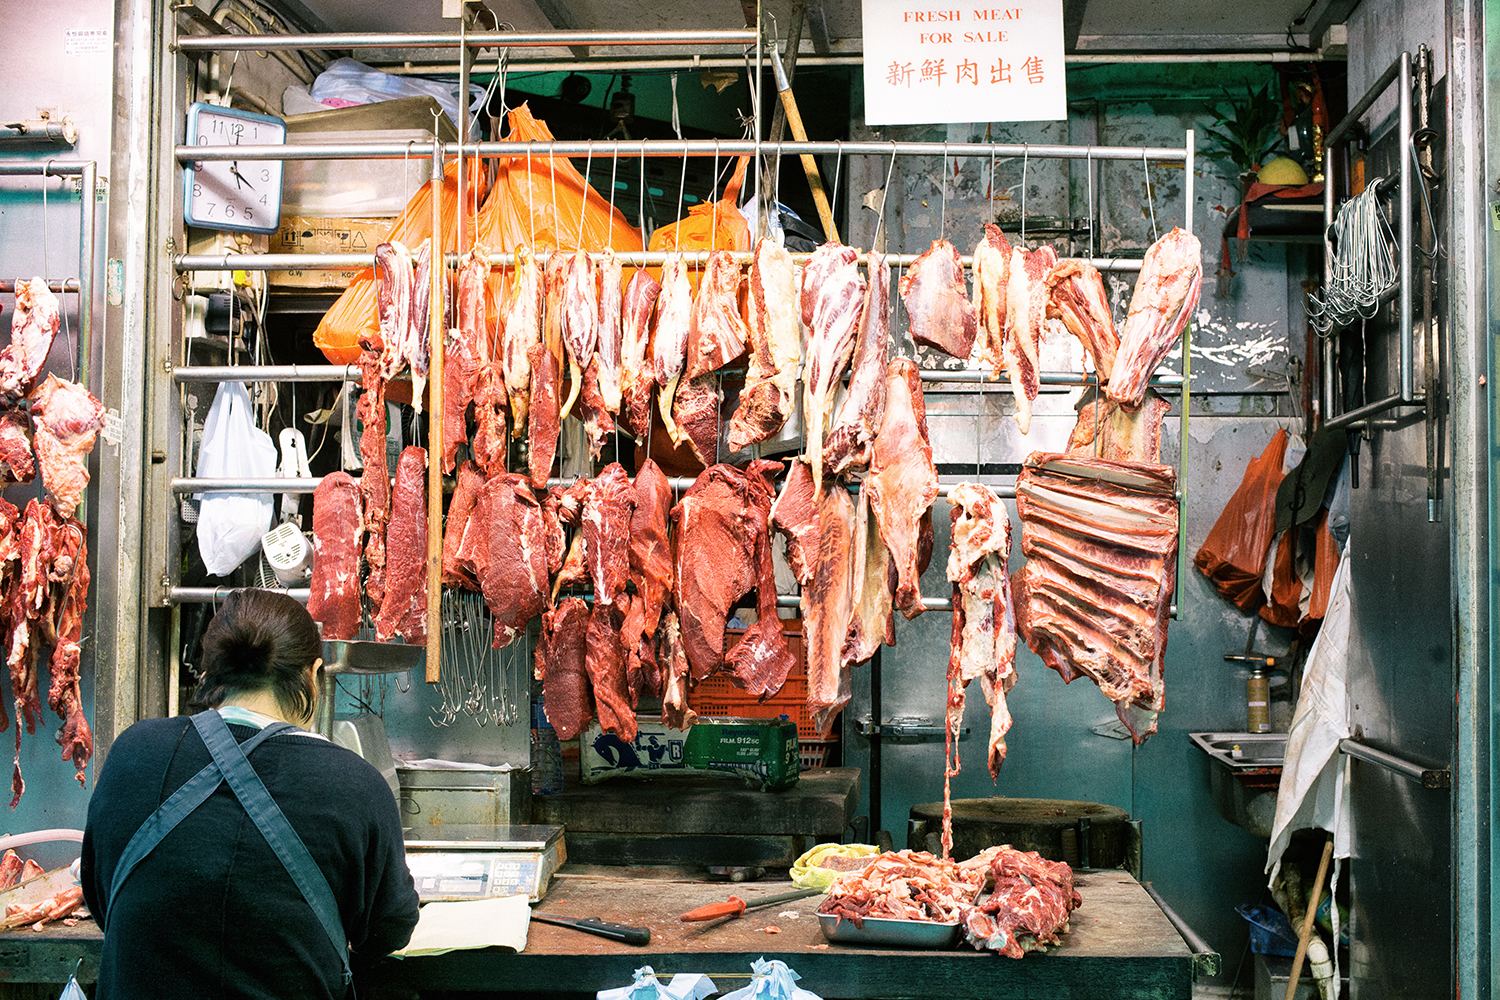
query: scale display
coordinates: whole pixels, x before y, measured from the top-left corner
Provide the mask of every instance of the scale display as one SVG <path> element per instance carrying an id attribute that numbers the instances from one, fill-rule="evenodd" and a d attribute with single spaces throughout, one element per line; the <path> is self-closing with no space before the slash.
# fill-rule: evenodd
<path id="1" fill-rule="evenodd" d="M 497 826 L 448 824 L 406 833 L 406 857 L 421 901 L 478 899 L 524 894 L 534 901 L 545 897 L 550 877 L 566 858 L 561 826 Z"/>

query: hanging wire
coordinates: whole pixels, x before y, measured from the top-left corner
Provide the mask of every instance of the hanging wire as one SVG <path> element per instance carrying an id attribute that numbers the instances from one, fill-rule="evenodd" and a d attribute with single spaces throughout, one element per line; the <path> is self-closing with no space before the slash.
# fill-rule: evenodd
<path id="1" fill-rule="evenodd" d="M 988 193 L 988 215 L 987 222 L 997 222 L 998 218 L 995 209 L 995 179 L 996 157 L 993 144 L 991 144 L 990 161 L 990 172 Z"/>
<path id="2" fill-rule="evenodd" d="M 716 136 L 713 169 L 713 178 L 710 191 L 711 207 L 710 249 L 717 248 L 717 227 L 719 171 L 720 155 L 720 141 Z"/>
<path id="3" fill-rule="evenodd" d="M 1142 154 L 1143 170 L 1145 174 L 1147 200 L 1152 226 L 1153 242 L 1159 239 L 1159 232 L 1154 211 L 1154 196 L 1151 183 L 1150 168 L 1144 148 Z"/>
<path id="4" fill-rule="evenodd" d="M 941 199 L 939 237 L 943 237 L 946 230 L 946 211 L 948 180 L 947 172 L 949 154 L 946 140 L 944 143 L 943 164 L 941 179 L 940 201 Z"/>
<path id="5" fill-rule="evenodd" d="M 1094 256 L 1094 229 L 1095 225 L 1094 212 L 1094 184 L 1092 166 L 1092 144 L 1089 144 L 1086 154 L 1086 185 L 1088 204 L 1088 226 L 1089 230 L 1088 243 L 1089 249 L 1088 256 L 1091 261 Z"/>
<path id="6" fill-rule="evenodd" d="M 588 140 L 588 150 L 586 160 L 586 167 L 584 175 L 583 202 L 580 212 L 577 247 L 581 249 L 584 245 L 584 225 L 586 217 L 587 199 L 589 191 L 589 177 L 591 173 L 592 149 L 593 140 Z"/>
<path id="7" fill-rule="evenodd" d="M 551 181 L 551 223 L 555 250 L 562 250 L 562 232 L 561 221 L 557 210 L 556 187 L 556 154 L 548 154 L 549 170 Z"/>
<path id="8" fill-rule="evenodd" d="M 639 159 L 640 169 L 640 180 L 638 204 L 638 226 L 640 230 L 643 250 L 648 244 L 648 235 L 646 229 L 646 218 L 644 210 L 645 197 L 647 191 L 646 158 L 643 154 Z"/>
<path id="9" fill-rule="evenodd" d="M 841 175 L 841 170 L 843 154 L 842 145 L 842 140 L 836 140 L 837 148 L 834 181 L 832 190 L 831 211 L 835 210 L 838 203 L 838 194 Z"/>
<path id="10" fill-rule="evenodd" d="M 1023 169 L 1021 189 L 1021 204 L 1020 237 L 1021 242 L 1024 246 L 1025 240 L 1027 187 L 1029 163 L 1029 142 L 1023 146 Z"/>
<path id="11" fill-rule="evenodd" d="M 879 246 L 879 236 L 884 222 L 887 199 L 897 153 L 897 146 L 895 140 L 892 140 L 892 154 L 882 192 L 880 207 L 878 214 L 877 223 L 872 240 L 872 247 Z"/>
<path id="12" fill-rule="evenodd" d="M 536 234 L 534 205 L 532 201 L 533 188 L 532 177 L 532 157 L 529 145 L 526 152 L 527 162 L 527 213 L 530 225 L 530 236 L 531 248 L 535 256 L 536 250 Z"/>

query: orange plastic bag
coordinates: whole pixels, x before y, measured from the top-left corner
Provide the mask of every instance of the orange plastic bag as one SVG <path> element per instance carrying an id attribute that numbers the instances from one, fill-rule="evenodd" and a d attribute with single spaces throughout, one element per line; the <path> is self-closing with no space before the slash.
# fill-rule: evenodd
<path id="1" fill-rule="evenodd" d="M 352 364 L 359 360 L 361 335 L 378 344 L 380 340 L 376 303 L 376 286 L 373 268 L 361 271 L 325 315 L 313 335 L 314 343 L 333 364 Z M 399 241 L 414 249 L 432 234 L 432 211 L 433 185 L 429 183 L 421 186 L 395 221 L 386 237 L 386 241 Z M 440 208 L 444 253 L 456 252 L 458 227 L 458 165 L 456 159 L 445 166 Z M 482 199 L 486 189 L 486 179 L 478 164 L 466 160 L 469 190 Z M 472 220 L 466 228 L 466 235 L 472 243 L 474 228 Z"/>
<path id="2" fill-rule="evenodd" d="M 652 235 L 649 247 L 650 251 L 693 251 L 715 249 L 746 251 L 751 250 L 751 238 L 748 223 L 738 209 L 738 197 L 744 181 L 750 157 L 741 156 L 721 198 L 715 201 L 691 206 L 686 217 L 673 224 L 657 229 Z"/>
<path id="3" fill-rule="evenodd" d="M 1322 619 L 1326 613 L 1332 583 L 1341 555 L 1337 541 L 1328 526 L 1329 512 L 1325 509 L 1319 513 L 1316 525 L 1316 541 L 1313 588 L 1307 616 L 1300 624 L 1306 629 Z"/>
<path id="4" fill-rule="evenodd" d="M 1249 463 L 1241 483 L 1195 556 L 1194 564 L 1213 584 L 1220 594 L 1245 611 L 1254 610 L 1263 598 L 1262 583 L 1267 556 L 1275 531 L 1275 504 L 1287 443 L 1286 431 L 1279 429 L 1262 454 Z"/>
<path id="5" fill-rule="evenodd" d="M 1262 592 L 1267 601 L 1259 610 L 1260 617 L 1271 624 L 1286 627 L 1296 627 L 1303 616 L 1304 599 L 1310 596 L 1311 587 L 1306 585 L 1298 570 L 1310 562 L 1306 548 L 1308 544 L 1307 534 L 1295 526 L 1277 536 L 1273 550 L 1268 553 L 1262 581 Z"/>

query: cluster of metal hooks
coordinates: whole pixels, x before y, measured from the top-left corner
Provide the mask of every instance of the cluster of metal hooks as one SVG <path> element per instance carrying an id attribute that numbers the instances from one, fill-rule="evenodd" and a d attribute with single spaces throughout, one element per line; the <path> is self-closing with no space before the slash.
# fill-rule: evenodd
<path id="1" fill-rule="evenodd" d="M 1383 298 L 1395 290 L 1399 281 L 1396 239 L 1380 206 L 1378 192 L 1382 179 L 1377 179 L 1341 207 L 1328 234 L 1334 253 L 1330 279 L 1321 297 L 1315 291 L 1306 295 L 1309 321 L 1316 331 L 1324 335 L 1360 320 L 1374 317 Z"/>
<path id="2" fill-rule="evenodd" d="M 429 723 L 438 728 L 450 726 L 462 715 L 470 716 L 482 728 L 489 724 L 502 725 L 513 723 L 521 717 L 520 703 L 530 697 L 519 679 L 527 674 L 530 661 L 529 637 L 519 637 L 503 653 L 490 649 L 493 626 L 479 594 L 462 590 L 445 590 L 442 595 L 441 632 L 441 655 L 442 667 L 437 685 L 440 701 L 435 714 L 429 713 Z"/>

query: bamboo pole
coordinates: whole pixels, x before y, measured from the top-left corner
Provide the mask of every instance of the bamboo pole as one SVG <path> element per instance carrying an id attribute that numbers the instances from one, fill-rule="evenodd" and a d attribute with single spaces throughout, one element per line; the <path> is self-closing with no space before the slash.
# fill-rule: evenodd
<path id="1" fill-rule="evenodd" d="M 441 465 L 442 442 L 443 323 L 445 314 L 444 285 L 446 255 L 443 251 L 441 210 L 443 189 L 442 144 L 435 135 L 433 145 L 433 215 L 430 276 L 429 331 L 428 429 L 427 482 L 428 491 L 427 530 L 427 612 L 425 681 L 435 684 L 440 680 L 441 626 L 441 566 L 442 490 Z"/>

